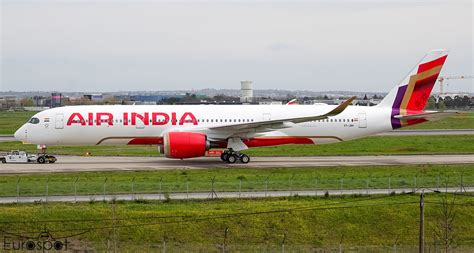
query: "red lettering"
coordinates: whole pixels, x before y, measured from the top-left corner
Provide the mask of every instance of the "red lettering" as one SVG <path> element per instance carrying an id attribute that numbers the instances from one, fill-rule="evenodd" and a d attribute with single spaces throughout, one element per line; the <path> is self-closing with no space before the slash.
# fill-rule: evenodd
<path id="1" fill-rule="evenodd" d="M 172 125 L 176 125 L 177 122 L 176 113 L 174 112 L 171 113 L 172 117 L 171 115 L 171 121 Z"/>
<path id="2" fill-rule="evenodd" d="M 153 112 L 152 115 L 152 125 L 164 125 L 168 123 L 169 119 L 169 115 L 165 113 L 159 112 Z M 161 122 L 158 118 L 158 117 L 162 117 L 163 119 Z"/>
<path id="3" fill-rule="evenodd" d="M 102 122 L 107 123 L 111 126 L 112 124 L 113 126 L 113 115 L 110 113 L 97 113 L 96 116 L 96 125 L 101 125 Z"/>
<path id="4" fill-rule="evenodd" d="M 91 126 L 93 125 L 93 113 L 88 113 L 88 125 Z"/>
<path id="5" fill-rule="evenodd" d="M 183 125 L 189 123 L 194 125 L 198 125 L 198 121 L 192 112 L 186 112 L 180 117 L 178 123 L 178 116 L 176 112 L 172 112 L 168 114 L 164 112 L 154 112 L 150 113 L 146 112 L 142 113 L 130 112 L 123 112 L 123 125 L 137 125 L 137 119 L 143 122 L 144 125 L 155 125 L 155 126 L 168 124 L 170 120 L 172 125 Z M 69 126 L 73 124 L 80 124 L 84 126 L 87 125 L 91 126 L 95 125 L 99 126 L 106 122 L 110 126 L 114 125 L 114 117 L 112 113 L 104 112 L 99 112 L 97 113 L 87 113 L 87 120 L 79 113 L 72 113 L 68 119 L 67 124 Z M 95 117 L 95 123 L 94 120 L 94 115 Z"/>
<path id="6" fill-rule="evenodd" d="M 137 118 L 141 120 L 144 124 L 145 125 L 149 125 L 149 115 L 146 111 L 143 115 L 133 112 L 131 114 L 131 125 L 136 125 L 136 120 Z"/>
<path id="7" fill-rule="evenodd" d="M 123 114 L 123 121 L 124 125 L 128 125 L 128 114 L 129 113 L 125 112 Z"/>
<path id="8" fill-rule="evenodd" d="M 83 116 L 79 113 L 73 113 L 69 118 L 67 124 L 69 126 L 73 124 L 80 123 L 78 124 L 85 125 L 85 122 Z"/>
<path id="9" fill-rule="evenodd" d="M 185 123 L 192 123 L 194 125 L 198 125 L 197 120 L 194 115 L 190 112 L 185 112 L 182 116 L 180 120 L 179 125 L 183 125 Z M 190 119 L 187 119 L 188 118 Z"/>

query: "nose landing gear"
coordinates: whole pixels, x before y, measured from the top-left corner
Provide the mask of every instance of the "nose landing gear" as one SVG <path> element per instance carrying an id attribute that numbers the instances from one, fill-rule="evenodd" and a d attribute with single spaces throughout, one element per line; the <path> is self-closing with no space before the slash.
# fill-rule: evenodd
<path id="1" fill-rule="evenodd" d="M 234 163 L 238 161 L 245 164 L 250 162 L 250 158 L 248 155 L 240 153 L 240 152 L 233 151 L 232 149 L 228 149 L 223 152 L 220 157 L 222 161 L 230 163 Z"/>

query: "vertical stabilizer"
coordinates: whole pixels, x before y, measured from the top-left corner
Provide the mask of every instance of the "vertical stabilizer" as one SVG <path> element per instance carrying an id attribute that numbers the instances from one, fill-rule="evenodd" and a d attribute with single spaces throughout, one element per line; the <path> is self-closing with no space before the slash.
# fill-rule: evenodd
<path id="1" fill-rule="evenodd" d="M 448 51 L 443 49 L 430 51 L 404 79 L 401 83 L 394 88 L 390 92 L 381 102 L 378 106 L 392 108 L 392 117 L 391 115 L 392 127 L 395 129 L 407 125 L 412 125 L 408 122 L 404 122 L 394 117 L 396 115 L 407 115 L 419 113 L 423 110 L 430 96 L 432 90 L 438 77 L 442 67 L 446 60 Z"/>

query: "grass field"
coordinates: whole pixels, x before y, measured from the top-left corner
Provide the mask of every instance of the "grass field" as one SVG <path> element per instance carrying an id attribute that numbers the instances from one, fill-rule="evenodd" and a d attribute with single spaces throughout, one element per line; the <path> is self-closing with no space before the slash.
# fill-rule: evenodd
<path id="1" fill-rule="evenodd" d="M 446 119 L 440 121 L 432 122 L 425 123 L 403 129 L 474 129 L 474 112 L 465 112 L 465 113 Z M 0 112 L 0 134 L 12 134 L 23 124 L 32 116 L 36 113 L 34 112 L 23 112 Z"/>
<path id="2" fill-rule="evenodd" d="M 339 155 L 376 155 L 399 154 L 463 154 L 474 153 L 474 135 L 460 135 L 456 136 L 399 136 L 369 137 L 361 139 L 326 145 L 289 145 L 269 147 L 253 148 L 243 152 L 253 156 L 316 156 Z M 156 146 L 107 146 L 52 146 L 48 147 L 48 152 L 52 154 L 75 155 L 84 155 L 87 151 L 97 156 L 158 156 L 158 151 Z M 36 145 L 25 145 L 18 142 L 0 142 L 0 151 L 4 152 L 16 149 L 26 150 L 33 153 L 37 152 Z"/>
<path id="3" fill-rule="evenodd" d="M 429 122 L 412 126 L 410 127 L 404 128 L 402 128 L 407 130 L 424 129 L 473 129 L 474 127 L 474 112 L 463 112 L 462 114 L 442 120 L 439 121 Z"/>
<path id="4" fill-rule="evenodd" d="M 35 114 L 35 112 L 23 112 L 20 111 L 16 112 L 0 112 L 0 134 L 12 134 L 22 125 L 27 122 L 27 120 Z"/>
<path id="5" fill-rule="evenodd" d="M 110 252 L 115 233 L 118 242 L 117 247 L 124 251 L 160 251 L 164 240 L 169 249 L 185 251 L 217 252 L 224 239 L 224 231 L 228 228 L 226 243 L 229 249 L 249 251 L 281 251 L 281 245 L 284 237 L 286 249 L 297 249 L 306 251 L 316 248 L 337 248 L 343 236 L 343 248 L 359 245 L 388 246 L 391 251 L 396 241 L 400 252 L 407 246 L 415 251 L 418 240 L 419 195 L 386 195 L 369 197 L 357 196 L 341 198 L 327 197 L 301 197 L 249 200 L 178 201 L 152 202 L 148 201 L 120 202 L 114 204 L 101 202 L 77 203 L 10 204 L 2 206 L 0 210 L 0 230 L 10 233 L 35 236 L 46 228 L 55 238 L 84 233 L 68 239 L 72 243 L 71 248 L 85 248 L 103 251 L 108 248 Z M 457 196 L 453 206 L 454 217 L 451 234 L 455 240 L 455 246 L 474 247 L 474 219 L 474 199 L 470 196 Z M 441 202 L 443 195 L 451 201 L 453 194 L 427 194 L 425 200 L 425 223 L 426 245 L 433 250 L 433 245 L 441 239 L 435 235 L 440 228 L 440 223 L 443 219 Z"/>
<path id="6" fill-rule="evenodd" d="M 133 193 L 152 193 L 195 192 L 206 192 L 211 190 L 211 179 L 215 177 L 215 191 L 234 191 L 295 190 L 309 190 L 342 189 L 364 189 L 368 187 L 372 189 L 381 188 L 416 188 L 420 187 L 443 188 L 446 184 L 450 187 L 458 187 L 461 183 L 461 175 L 464 186 L 474 186 L 474 165 L 416 165 L 394 166 L 356 166 L 301 168 L 288 168 L 254 169 L 248 168 L 191 170 L 183 169 L 152 171 L 134 171 L 65 173 L 0 176 L 0 196 L 16 196 L 18 188 L 21 196 L 45 195 L 46 184 L 48 181 L 48 195 L 73 195 L 75 182 L 77 178 L 77 194 L 100 195 L 104 193 L 104 183 L 106 179 L 106 194 Z M 19 179 L 19 187 L 16 186 Z"/>

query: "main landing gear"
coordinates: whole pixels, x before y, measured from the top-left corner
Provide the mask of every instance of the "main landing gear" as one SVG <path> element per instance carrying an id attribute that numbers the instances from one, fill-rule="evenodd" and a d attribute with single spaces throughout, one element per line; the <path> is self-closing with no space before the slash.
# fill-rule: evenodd
<path id="1" fill-rule="evenodd" d="M 233 151 L 232 149 L 228 149 L 223 152 L 220 157 L 222 161 L 224 161 L 230 163 L 234 163 L 238 160 L 242 163 L 246 164 L 247 163 L 250 161 L 250 157 L 248 155 L 240 153 L 240 152 Z"/>

